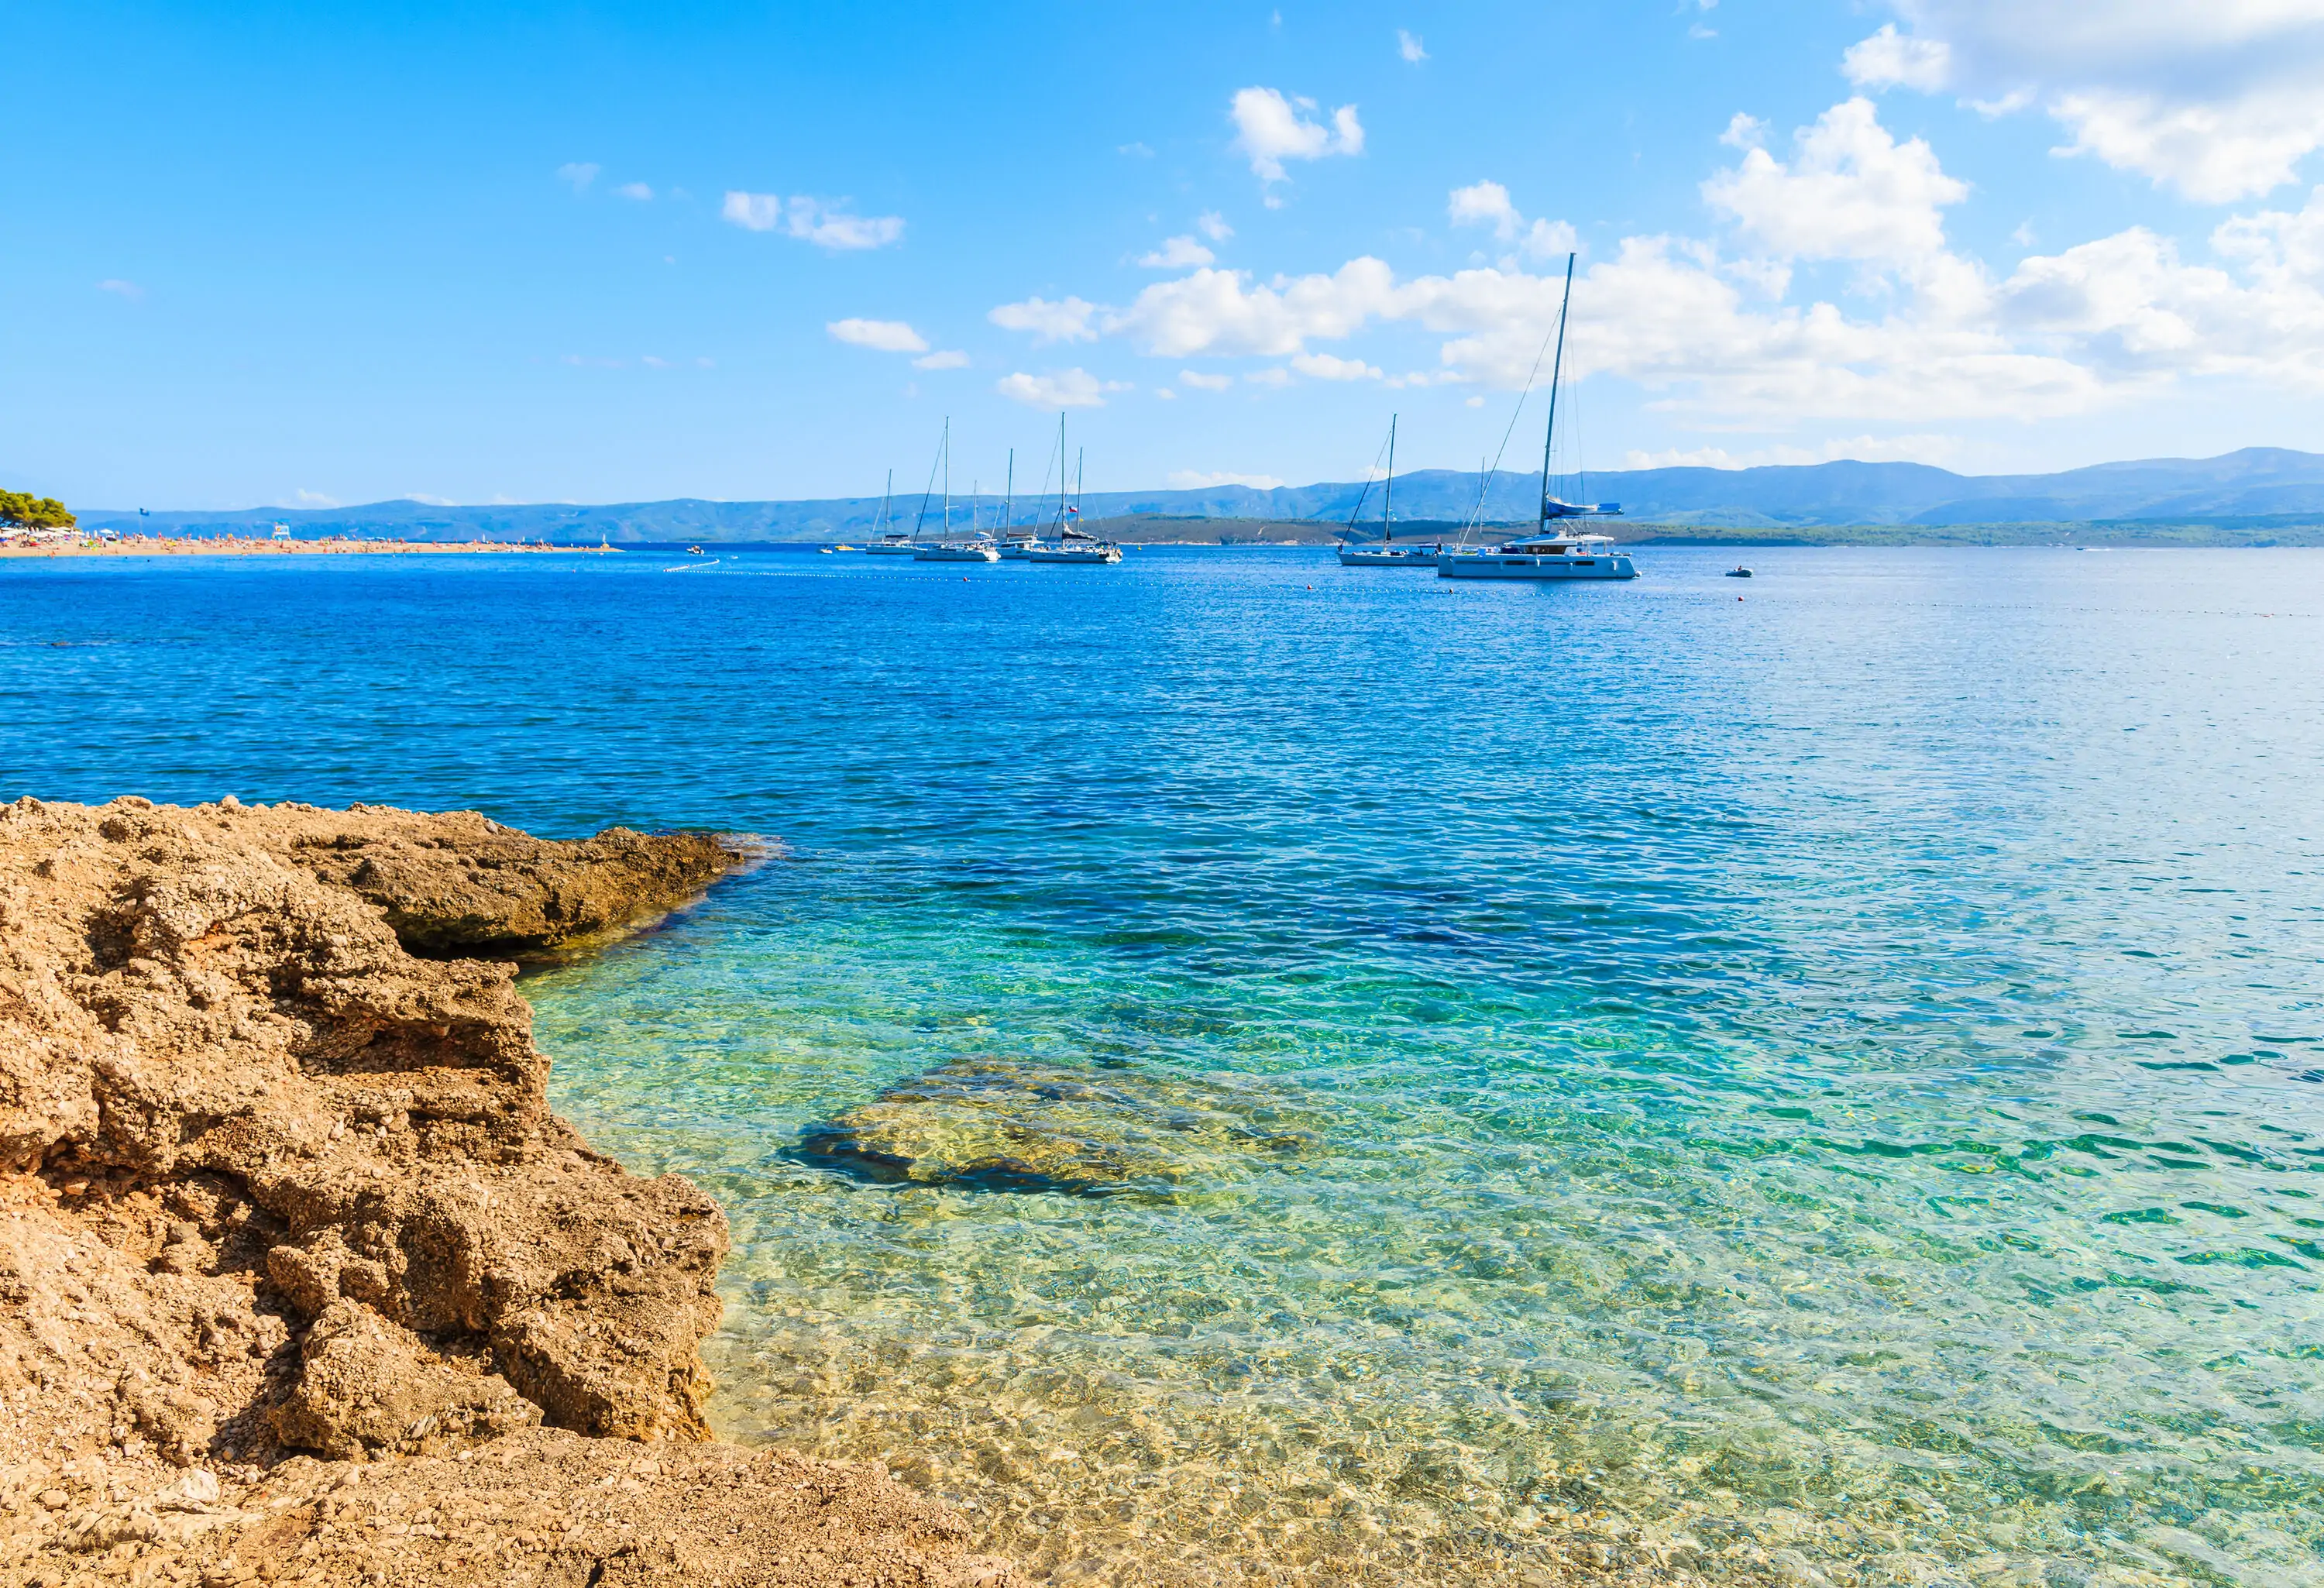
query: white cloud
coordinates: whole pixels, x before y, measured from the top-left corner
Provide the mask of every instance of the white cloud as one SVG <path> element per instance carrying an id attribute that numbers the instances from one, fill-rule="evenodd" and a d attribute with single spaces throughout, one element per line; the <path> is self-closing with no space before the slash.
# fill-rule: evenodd
<path id="1" fill-rule="evenodd" d="M 1285 387 L 1291 383 L 1291 374 L 1287 369 L 1278 366 L 1270 366 L 1245 373 L 1242 379 L 1248 383 L 1276 388 Z"/>
<path id="2" fill-rule="evenodd" d="M 1137 263 L 1147 268 L 1180 269 L 1211 264 L 1214 260 L 1215 254 L 1189 234 L 1167 238 L 1160 247 L 1140 257 Z"/>
<path id="3" fill-rule="evenodd" d="M 852 318 L 827 323 L 826 331 L 835 341 L 890 353 L 926 353 L 929 343 L 907 322 Z"/>
<path id="4" fill-rule="evenodd" d="M 1484 180 L 1450 192 L 1447 214 L 1454 225 L 1490 225 L 1499 241 L 1517 243 L 1519 254 L 1536 260 L 1557 257 L 1578 248 L 1578 235 L 1571 224 L 1536 219 L 1528 224 L 1513 205 L 1506 188 L 1498 182 Z M 1515 256 L 1503 261 L 1505 268 L 1515 268 Z"/>
<path id="5" fill-rule="evenodd" d="M 1031 334 L 1037 345 L 1095 339 L 1098 333 L 1091 324 L 1098 307 L 1075 296 L 1053 303 L 1036 296 L 1020 302 L 998 306 L 988 313 L 988 320 L 1001 328 Z"/>
<path id="6" fill-rule="evenodd" d="M 1153 149 L 1142 142 L 1134 142 L 1117 146 L 1117 153 L 1134 158 L 1152 158 L 1155 152 Z"/>
<path id="7" fill-rule="evenodd" d="M 1925 259 L 1944 250 L 1941 208 L 1967 198 L 1968 186 L 1942 172 L 1934 152 L 1919 137 L 1899 145 L 1881 125 L 1872 102 L 1858 97 L 1829 109 L 1814 125 L 1797 134 L 1795 160 L 1787 167 L 1760 148 L 1748 148 L 1739 165 L 1719 173 L 1702 185 L 1702 193 L 1713 209 L 1728 215 L 1775 257 L 1898 262 Z"/>
<path id="8" fill-rule="evenodd" d="M 776 230 L 782 225 L 785 206 L 779 195 L 729 190 L 724 195 L 721 216 L 726 220 L 749 230 L 762 232 Z"/>
<path id="9" fill-rule="evenodd" d="M 1505 186 L 1497 182 L 1484 180 L 1470 186 L 1451 190 L 1447 209 L 1453 225 L 1491 224 L 1497 235 L 1505 239 L 1514 237 L 1521 222 Z"/>
<path id="10" fill-rule="evenodd" d="M 1196 218 L 1195 228 L 1214 243 L 1223 243 L 1234 235 L 1234 230 L 1219 211 L 1205 211 Z"/>
<path id="11" fill-rule="evenodd" d="M 1036 408 L 1047 410 L 1102 407 L 1105 393 L 1130 390 L 1127 383 L 1102 382 L 1084 370 L 1077 367 L 1038 375 L 1019 372 L 1007 375 L 994 384 L 996 392 Z"/>
<path id="12" fill-rule="evenodd" d="M 1399 55 L 1406 63 L 1416 64 L 1425 60 L 1429 58 L 1420 37 L 1400 27 L 1397 33 Z"/>
<path id="13" fill-rule="evenodd" d="M 600 172 L 602 167 L 593 162 L 569 162 L 559 167 L 555 173 L 558 179 L 569 184 L 576 194 L 586 191 Z"/>
<path id="14" fill-rule="evenodd" d="M 342 505 L 340 501 L 332 497 L 300 488 L 294 491 L 294 501 L 298 506 L 311 508 L 337 508 Z"/>
<path id="15" fill-rule="evenodd" d="M 1325 354 L 1302 353 L 1292 356 L 1288 364 L 1296 373 L 1314 379 L 1341 382 L 1382 379 L 1382 371 L 1358 359 L 1346 359 Z"/>
<path id="16" fill-rule="evenodd" d="M 144 290 L 134 282 L 123 279 L 110 278 L 97 282 L 97 290 L 119 296 L 130 301 L 142 301 L 144 296 Z"/>
<path id="17" fill-rule="evenodd" d="M 1192 370 L 1182 370 L 1178 378 L 1182 384 L 1197 390 L 1221 392 L 1231 389 L 1234 383 L 1231 375 L 1207 374 Z"/>
<path id="18" fill-rule="evenodd" d="M 1182 469 L 1170 472 L 1166 478 L 1170 488 L 1181 490 L 1198 490 L 1227 485 L 1244 486 L 1261 491 L 1280 488 L 1285 483 L 1283 479 L 1272 475 L 1228 472 L 1206 472 Z"/>
<path id="19" fill-rule="evenodd" d="M 1229 112 L 1238 130 L 1235 146 L 1249 157 L 1252 171 L 1267 184 L 1286 180 L 1285 160 L 1314 160 L 1334 155 L 1355 155 L 1362 153 L 1365 135 L 1353 104 L 1335 108 L 1329 128 L 1303 113 L 1318 109 L 1314 99 L 1289 99 L 1277 89 L 1254 87 L 1235 93 Z"/>
<path id="20" fill-rule="evenodd" d="M 967 367 L 971 362 L 970 356 L 963 350 L 939 350 L 913 360 L 914 366 L 922 370 L 936 371 Z"/>
<path id="21" fill-rule="evenodd" d="M 1127 309 L 1107 315 L 1104 330 L 1130 337 L 1151 354 L 1172 358 L 1195 354 L 1277 356 L 1301 351 L 1307 337 L 1342 338 L 1387 309 L 1394 276 L 1383 262 L 1367 257 L 1350 262 L 1332 277 L 1277 278 L 1274 284 L 1245 288 L 1245 272 L 1210 268 L 1145 289 Z"/>
<path id="22" fill-rule="evenodd" d="M 778 195 L 730 190 L 725 193 L 722 208 L 723 218 L 745 229 L 759 232 L 779 231 L 833 251 L 874 249 L 900 240 L 907 224 L 898 217 L 862 217 L 849 213 L 811 197 L 798 196 L 786 199 Z"/>
<path id="23" fill-rule="evenodd" d="M 641 362 L 648 367 L 658 368 L 669 368 L 669 361 L 656 355 L 641 355 Z"/>
<path id="24" fill-rule="evenodd" d="M 654 197 L 654 192 L 650 186 L 641 181 L 634 181 L 616 187 L 613 191 L 618 197 L 636 201 L 650 201 Z"/>
<path id="25" fill-rule="evenodd" d="M 2027 5 L 2019 0 L 1889 0 L 1911 31 L 1900 34 L 1891 23 L 1848 51 L 1844 68 L 1861 84 L 1950 90 L 1992 115 L 2038 104 L 2070 134 L 2061 154 L 2091 155 L 2200 201 L 2220 203 L 2264 193 L 2296 179 L 2298 162 L 2324 144 L 2324 97 L 2314 87 L 2324 75 L 2324 4 L 2317 0 L 2078 0 L 2067 5 Z"/>
<path id="26" fill-rule="evenodd" d="M 1842 69 L 1851 83 L 1860 88 L 1882 88 L 1899 85 L 1923 92 L 1934 92 L 1945 87 L 1950 66 L 1950 48 L 1944 41 L 1899 34 L 1892 23 L 1844 51 Z"/>
<path id="27" fill-rule="evenodd" d="M 1156 388 L 1154 394 L 1157 399 L 1167 401 L 1176 401 L 1177 393 L 1171 388 L 1165 386 Z"/>

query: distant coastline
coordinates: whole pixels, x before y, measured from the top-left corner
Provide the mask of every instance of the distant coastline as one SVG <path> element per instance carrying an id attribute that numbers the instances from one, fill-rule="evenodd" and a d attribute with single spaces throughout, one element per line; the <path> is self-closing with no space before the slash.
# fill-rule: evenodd
<path id="1" fill-rule="evenodd" d="M 1716 544 L 2043 544 L 2324 545 L 2324 454 L 2248 448 L 2208 459 L 2162 458 L 2106 464 L 2051 474 L 1968 475 L 1920 464 L 1849 462 L 1732 469 L 1680 466 L 1606 471 L 1554 482 L 1568 501 L 1620 502 L 1628 516 L 1612 522 L 1624 538 Z M 885 503 L 877 494 L 846 498 L 740 501 L 692 498 L 610 503 L 454 504 L 406 499 L 349 506 L 215 511 L 77 509 L 83 530 L 161 535 L 236 533 L 266 538 L 278 522 L 300 539 L 336 535 L 401 542 L 823 543 L 863 540 L 883 525 L 916 531 L 945 522 L 955 531 L 1011 524 L 1053 525 L 1056 504 L 983 494 L 952 498 L 948 512 L 917 497 Z M 1223 484 L 1179 489 L 1092 492 L 1079 498 L 1084 524 L 1122 524 L 1115 539 L 1191 542 L 1234 539 L 1323 540 L 1353 519 L 1378 525 L 1382 493 L 1360 480 L 1293 486 Z M 1396 476 L 1398 532 L 1429 532 L 1481 517 L 1489 525 L 1530 522 L 1542 489 L 1539 474 L 1419 469 Z"/>

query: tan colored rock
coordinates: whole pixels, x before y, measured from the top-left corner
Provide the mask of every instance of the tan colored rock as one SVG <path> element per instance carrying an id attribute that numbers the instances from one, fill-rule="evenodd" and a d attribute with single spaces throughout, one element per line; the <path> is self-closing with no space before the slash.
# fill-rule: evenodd
<path id="1" fill-rule="evenodd" d="M 546 1072 L 509 964 L 449 954 L 553 953 L 678 908 L 740 857 L 706 837 L 612 832 L 572 845 L 539 841 L 475 816 L 220 804 L 180 809 L 125 799 L 99 808 L 24 800 L 0 808 L 0 1566 L 63 1583 L 100 1553 L 132 1579 L 155 1556 L 180 1580 L 501 1582 L 512 1569 L 579 1583 L 715 1571 L 731 1583 L 1013 1581 L 1004 1565 L 963 1561 L 959 1522 L 874 1472 L 731 1451 L 706 1442 L 699 1341 L 719 1316 L 712 1283 L 727 1239 L 716 1205 L 683 1178 L 632 1177 L 548 1111 Z M 350 1516 L 346 1463 L 300 1454 L 361 1458 L 393 1485 L 398 1505 Z"/>

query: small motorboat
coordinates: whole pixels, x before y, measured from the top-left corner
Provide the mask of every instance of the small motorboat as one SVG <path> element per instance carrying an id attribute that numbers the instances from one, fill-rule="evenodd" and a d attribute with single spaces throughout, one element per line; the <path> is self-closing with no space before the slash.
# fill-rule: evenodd
<path id="1" fill-rule="evenodd" d="M 1752 568 L 1739 565 L 1736 568 L 1726 571 L 1724 577 L 1738 578 L 1748 578 L 1754 577 Z"/>

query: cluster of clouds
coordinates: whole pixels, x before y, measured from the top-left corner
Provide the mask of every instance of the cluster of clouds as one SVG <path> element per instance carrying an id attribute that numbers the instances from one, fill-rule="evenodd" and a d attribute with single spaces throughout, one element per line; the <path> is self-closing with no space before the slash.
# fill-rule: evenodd
<path id="1" fill-rule="evenodd" d="M 1980 115 L 2000 117 L 2038 108 L 2069 134 L 2058 155 L 2096 158 L 2190 199 L 2224 204 L 2276 191 L 2324 138 L 2324 0 L 2090 0 L 2075 7 L 2024 7 L 1990 0 L 1891 0 L 1895 14 L 1840 62 L 1858 91 L 1784 140 L 1749 115 L 1737 115 L 1723 138 L 1735 154 L 1700 185 L 1712 235 L 1627 236 L 1577 275 L 1567 369 L 1638 382 L 1666 409 L 1766 429 L 1801 419 L 1923 420 L 2060 417 L 2156 392 L 2186 377 L 2241 377 L 2275 390 L 2324 394 L 2324 192 L 2218 219 L 2200 258 L 2147 226 L 2128 228 L 1997 271 L 1952 245 L 1947 214 L 1972 195 L 1926 140 L 1893 134 L 1874 96 L 1889 90 L 1954 95 Z M 1118 340 L 1155 359 L 1266 360 L 1238 374 L 1188 365 L 1164 395 L 1305 380 L 1514 388 L 1531 379 L 1558 314 L 1564 256 L 1579 245 L 1572 225 L 1522 214 L 1507 186 L 1486 179 L 1450 191 L 1446 218 L 1498 245 L 1467 270 L 1404 278 L 1370 255 L 1323 271 L 1266 278 L 1223 266 L 1193 235 L 1170 239 L 1139 263 L 1182 272 L 1119 304 L 1036 297 L 995 308 L 989 319 L 1041 346 Z M 1254 88 L 1234 97 L 1235 141 L 1272 200 L 1290 162 L 1361 152 L 1363 134 L 1352 105 L 1323 117 L 1314 103 Z M 1401 325 L 1435 335 L 1434 366 L 1393 372 L 1339 346 L 1379 327 Z M 1795 301 L 1803 267 L 1836 267 L 1846 286 L 1835 300 Z M 1924 434 L 1895 440 L 1924 457 L 1942 443 Z M 1848 455 L 1879 456 L 1882 443 L 1858 437 Z"/>
<path id="2" fill-rule="evenodd" d="M 901 242 L 907 225 L 899 216 L 871 217 L 855 214 L 844 200 L 835 202 L 807 195 L 786 196 L 736 189 L 724 192 L 720 211 L 723 219 L 751 232 L 783 234 L 835 253 L 877 249 Z M 604 169 L 595 162 L 576 162 L 560 166 L 554 174 L 578 197 L 591 193 Z M 650 202 L 658 197 L 653 187 L 642 181 L 630 181 L 609 189 L 613 197 L 638 202 Z M 673 189 L 669 195 L 675 199 L 690 197 L 682 189 Z"/>
<path id="3" fill-rule="evenodd" d="M 2073 6 L 2030 6 L 2004 0 L 1884 0 L 1890 15 L 1837 62 L 1854 92 L 1788 135 L 1738 113 L 1722 138 L 1730 152 L 1701 184 L 1705 235 L 1639 234 L 1601 248 L 1575 276 L 1566 368 L 1637 382 L 1663 407 L 1713 424 L 1766 429 L 1807 419 L 1913 421 L 2078 415 L 2200 377 L 2242 378 L 2282 392 L 2324 394 L 2324 189 L 2253 208 L 2295 180 L 2324 130 L 2324 0 L 2080 0 Z M 1488 178 L 1450 189 L 1444 218 L 1479 245 L 1467 269 L 1406 277 L 1368 254 L 1324 270 L 1260 277 L 1220 263 L 1233 229 L 1213 211 L 1134 261 L 1163 273 L 1123 302 L 1037 295 L 991 309 L 989 322 L 1039 348 L 1114 344 L 1178 366 L 1159 397 L 1312 382 L 1515 389 L 1535 377 L 1580 238 L 1568 221 L 1523 213 L 1508 186 Z M 2141 225 L 1997 269 L 1954 245 L 1947 218 L 1973 194 L 1924 137 L 1897 137 L 1883 121 L 1881 95 L 1945 95 L 1983 116 L 2045 115 L 2061 130 L 2058 157 L 2104 162 L 2188 201 L 2246 208 L 2216 217 L 2200 252 Z M 1357 108 L 1252 86 L 1229 101 L 1232 141 L 1270 208 L 1283 204 L 1294 165 L 1363 154 L 1367 138 Z M 902 236 L 900 218 L 859 217 L 811 198 L 729 192 L 725 218 L 839 249 L 878 247 Z M 1653 459 L 1720 464 L 1941 454 L 1944 438 L 1926 433 L 1735 453 L 1707 447 Z M 1077 365 L 1002 376 L 1000 393 L 1043 408 L 1096 407 L 1128 386 Z M 827 328 L 835 339 L 943 369 L 969 364 L 901 321 L 849 319 Z M 1347 345 L 1382 327 L 1406 327 L 1434 338 L 1434 358 L 1401 370 Z M 1420 38 L 1400 31 L 1398 53 L 1416 67 L 1429 59 Z"/>
<path id="4" fill-rule="evenodd" d="M 1992 117 L 2035 109 L 2055 121 L 2070 138 L 2058 153 L 2091 156 L 2201 203 L 2226 203 L 2258 197 L 2294 180 L 2298 162 L 2324 144 L 2324 4 L 2317 0 L 2074 0 L 2070 5 L 2029 5 L 2018 0 L 1890 0 L 1904 26 L 1891 22 L 1846 52 L 1844 69 L 1858 88 L 1950 94 Z"/>

